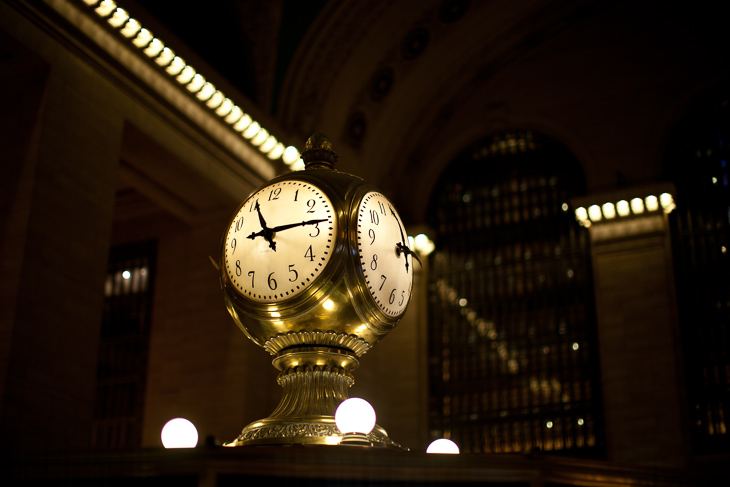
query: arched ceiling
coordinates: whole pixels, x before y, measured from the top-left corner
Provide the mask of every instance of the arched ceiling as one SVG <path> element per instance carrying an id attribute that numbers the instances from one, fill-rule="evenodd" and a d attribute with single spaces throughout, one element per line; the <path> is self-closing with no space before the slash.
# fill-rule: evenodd
<path id="1" fill-rule="evenodd" d="M 580 159 L 591 191 L 614 187 L 618 170 L 628 182 L 641 183 L 659 177 L 661 155 L 671 123 L 700 92 L 728 77 L 728 47 L 722 35 L 720 6 L 676 7 L 659 1 L 475 0 L 431 0 L 298 2 L 294 0 L 224 0 L 226 17 L 216 28 L 200 17 L 197 30 L 176 29 L 175 33 L 193 47 L 195 37 L 226 28 L 220 39 L 238 38 L 209 57 L 203 47 L 199 53 L 294 136 L 300 146 L 316 130 L 329 135 L 340 158 L 337 168 L 360 176 L 380 187 L 395 200 L 407 220 L 421 223 L 430 191 L 446 165 L 457 153 L 482 136 L 515 129 L 537 130 L 563 143 Z M 240 59 L 247 67 L 237 75 L 228 75 L 218 59 Z M 199 7 L 179 5 L 178 15 L 195 16 Z M 249 79 L 246 83 L 236 79 L 241 73 Z M 174 30 L 173 23 L 160 20 Z"/>

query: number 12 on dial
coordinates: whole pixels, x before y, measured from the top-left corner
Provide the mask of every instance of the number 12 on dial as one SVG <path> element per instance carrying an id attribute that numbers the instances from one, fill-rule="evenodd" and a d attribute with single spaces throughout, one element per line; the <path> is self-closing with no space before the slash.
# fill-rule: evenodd
<path id="1" fill-rule="evenodd" d="M 399 215 L 386 197 L 379 192 L 368 192 L 361 201 L 357 213 L 357 244 L 361 268 L 369 293 L 382 312 L 391 317 L 399 317 L 405 310 L 411 295 L 413 279 L 413 256 L 408 247 L 407 235 Z"/>

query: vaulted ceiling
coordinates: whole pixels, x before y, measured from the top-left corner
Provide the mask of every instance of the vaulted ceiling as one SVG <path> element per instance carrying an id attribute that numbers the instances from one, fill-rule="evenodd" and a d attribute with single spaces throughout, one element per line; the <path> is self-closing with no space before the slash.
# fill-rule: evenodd
<path id="1" fill-rule="evenodd" d="M 370 180 L 392 196 L 410 221 L 422 222 L 428 196 L 440 174 L 456 154 L 481 137 L 508 130 L 540 131 L 566 145 L 582 162 L 590 191 L 616 186 L 617 171 L 632 184 L 659 178 L 660 160 L 672 124 L 708 86 L 728 77 L 728 52 L 720 22 L 720 7 L 698 6 L 680 8 L 655 1 L 448 0 L 353 1 L 227 0 L 203 5 L 197 2 L 129 2 L 131 8 L 145 10 L 282 127 L 301 149 L 307 137 L 318 130 L 330 137 L 339 156 L 338 168 Z"/>

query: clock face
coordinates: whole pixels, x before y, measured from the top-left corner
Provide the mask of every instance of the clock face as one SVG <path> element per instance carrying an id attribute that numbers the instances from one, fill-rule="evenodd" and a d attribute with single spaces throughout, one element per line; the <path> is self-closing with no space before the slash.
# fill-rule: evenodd
<path id="1" fill-rule="evenodd" d="M 225 238 L 224 265 L 228 277 L 239 293 L 254 301 L 262 303 L 273 303 L 294 297 L 305 291 L 324 269 L 331 257 L 335 241 L 337 219 L 329 198 L 318 188 L 304 181 L 290 180 L 271 184 L 255 193 L 243 203 L 230 225 Z"/>
<path id="2" fill-rule="evenodd" d="M 408 240 L 401 219 L 387 198 L 378 192 L 369 192 L 362 199 L 358 209 L 357 220 L 357 241 L 361 268 L 370 294 L 382 312 L 389 316 L 394 317 L 401 315 L 405 310 L 411 295 L 413 279 L 413 255 L 408 247 Z"/>

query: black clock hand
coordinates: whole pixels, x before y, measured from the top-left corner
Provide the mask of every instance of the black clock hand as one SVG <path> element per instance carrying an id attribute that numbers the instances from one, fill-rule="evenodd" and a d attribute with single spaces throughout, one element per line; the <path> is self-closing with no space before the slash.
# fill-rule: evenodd
<path id="1" fill-rule="evenodd" d="M 298 223 L 294 223 L 276 226 L 270 230 L 274 233 L 285 230 L 299 226 L 302 226 L 316 224 L 322 222 L 327 221 L 326 217 L 325 219 L 319 219 L 304 221 Z"/>
<path id="2" fill-rule="evenodd" d="M 409 247 L 399 242 L 396 245 L 396 250 L 398 254 L 403 253 L 413 256 L 422 268 L 422 263 L 416 252 L 412 251 Z"/>
<path id="3" fill-rule="evenodd" d="M 261 212 L 259 204 L 257 199 L 255 204 L 255 208 L 257 211 L 262 230 L 258 232 L 252 232 L 247 238 L 254 240 L 257 236 L 262 236 L 269 243 L 269 247 L 276 252 L 276 244 L 273 240 L 274 231 L 272 229 L 268 228 L 265 220 Z"/>
<path id="4" fill-rule="evenodd" d="M 398 219 L 396 214 L 392 208 L 390 208 L 391 213 L 397 221 L 399 228 L 401 236 L 401 242 L 396 243 L 396 251 L 399 256 L 401 252 L 406 254 L 405 262 L 406 272 L 408 272 L 409 265 L 407 256 L 410 255 L 414 257 L 422 268 L 422 263 L 416 253 L 411 250 L 406 243 L 404 232 L 399 220 Z"/>

